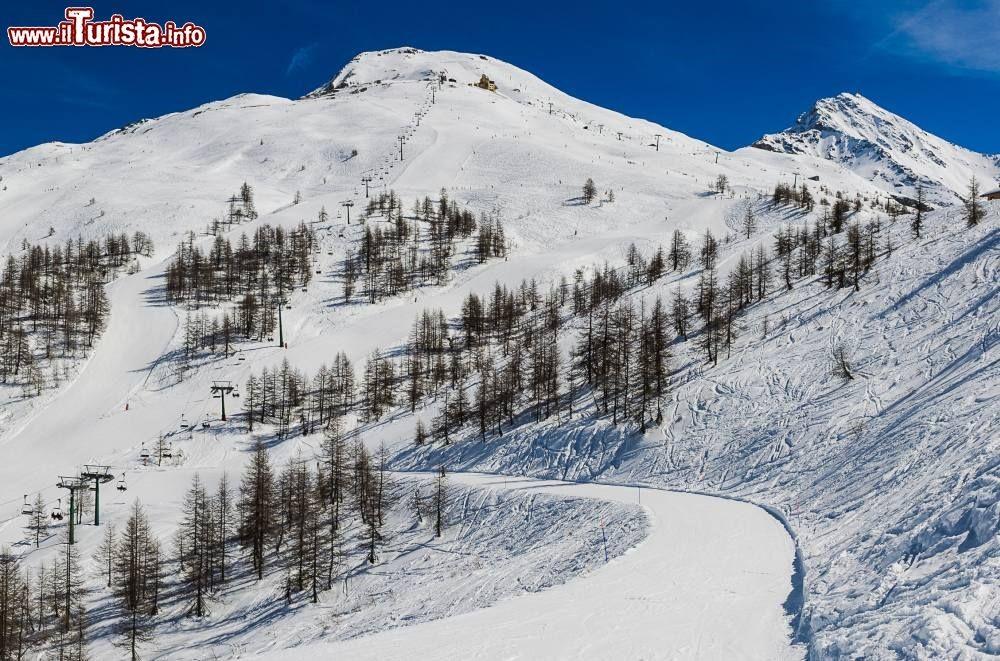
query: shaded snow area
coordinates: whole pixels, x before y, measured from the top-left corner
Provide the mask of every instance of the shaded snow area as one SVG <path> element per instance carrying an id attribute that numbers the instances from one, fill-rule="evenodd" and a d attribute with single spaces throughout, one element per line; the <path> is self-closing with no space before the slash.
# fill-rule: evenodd
<path id="1" fill-rule="evenodd" d="M 523 70 L 486 56 L 402 49 L 360 54 L 329 82 L 299 100 L 248 94 L 130 125 L 84 145 L 46 144 L 0 159 L 0 256 L 21 256 L 23 240 L 45 245 L 143 230 L 156 250 L 108 285 L 109 324 L 85 358 L 67 362 L 36 398 L 14 384 L 0 385 L 0 537 L 31 569 L 55 559 L 66 522 L 56 523 L 38 550 L 27 539 L 21 499 L 40 496 L 47 510 L 67 496 L 54 483 L 90 462 L 111 465 L 116 480 L 102 491 L 102 525 L 123 526 L 134 498 L 141 499 L 169 556 L 186 490 L 196 472 L 211 486 L 225 472 L 235 488 L 257 439 L 265 443 L 277 468 L 296 456 L 312 466 L 324 437 L 293 420 L 287 437 L 260 423 L 249 433 L 244 410 L 249 376 L 288 364 L 311 375 L 341 352 L 353 362 L 359 387 L 367 355 L 402 356 L 419 313 L 440 310 L 456 336 L 465 298 L 534 280 L 540 293 L 625 264 L 631 243 L 648 258 L 679 230 L 696 253 L 688 267 L 631 285 L 624 297 L 649 312 L 657 295 L 668 305 L 677 290 L 694 299 L 702 271 L 696 251 L 708 229 L 719 239 L 719 283 L 739 267 L 739 256 L 773 244 L 781 228 L 814 225 L 840 199 L 850 223 L 879 228 L 874 264 L 855 288 L 828 289 L 821 275 L 796 276 L 789 291 L 776 271 L 768 292 L 738 315 L 732 349 L 711 366 L 700 347 L 702 321 L 693 314 L 690 338 L 673 340 L 663 418 L 640 431 L 633 417 L 616 425 L 596 408 L 596 394 L 576 382 L 575 398 L 546 419 L 522 408 L 500 435 L 470 428 L 415 446 L 416 422 L 430 425 L 442 408 L 444 393 L 430 393 L 411 409 L 402 392 L 378 420 L 363 420 L 354 409 L 342 419 L 345 436 L 375 452 L 385 444 L 397 496 L 376 565 L 366 565 L 358 528 L 343 536 L 343 571 L 315 605 L 302 593 L 286 604 L 279 563 L 257 584 L 235 543 L 233 586 L 212 595 L 204 618 L 189 617 L 168 580 L 153 640 L 143 654 L 149 659 L 314 658 L 818 659 L 979 658 L 1000 654 L 1000 458 L 999 449 L 1000 209 L 992 202 L 979 226 L 967 229 L 958 199 L 969 173 L 979 173 L 984 191 L 995 187 L 987 166 L 860 97 L 820 108 L 822 143 L 785 149 L 726 151 L 669 129 L 571 98 Z M 253 187 L 259 217 L 219 230 L 234 246 L 265 224 L 288 229 L 309 222 L 316 236 L 308 287 L 294 286 L 282 311 L 285 350 L 265 336 L 235 340 L 236 354 L 206 350 L 182 369 L 186 318 L 234 310 L 235 301 L 172 305 L 165 296 L 167 267 L 180 243 L 210 251 L 212 228 L 244 181 Z M 463 209 L 503 220 L 507 255 L 480 263 L 471 257 L 476 237 L 458 240 L 449 272 L 373 304 L 359 294 L 344 302 L 345 256 L 358 250 L 366 228 L 393 229 L 383 214 L 358 222 L 367 201 L 363 176 L 373 196 L 395 190 L 409 215 L 415 199 L 445 195 Z M 111 602 L 94 555 L 102 533 L 88 523 L 78 528 L 94 659 L 114 658 Z M 884 202 L 913 184 L 889 160 L 927 180 L 933 204 L 920 239 L 912 239 L 909 214 L 890 219 Z M 434 469 L 447 465 L 449 489 L 443 537 L 411 505 L 417 487 L 429 497 Z M 885 127 L 886 153 L 834 159 L 826 148 L 878 136 Z M 585 323 L 567 313 L 555 345 L 565 371 Z M 806 183 L 816 204 L 810 209 L 772 200 L 773 190 Z M 142 452 L 162 435 L 175 452 L 161 467 L 143 466 Z M 224 423 L 209 387 L 229 380 L 244 396 L 227 400 L 230 418 Z M 852 378 L 832 366 L 838 346 Z M 596 197 L 585 201 L 581 188 L 591 177 Z M 756 221 L 749 232 L 740 224 L 749 209 Z M 852 139 L 829 138 L 822 122 Z M 496 91 L 472 86 L 486 74 Z"/>

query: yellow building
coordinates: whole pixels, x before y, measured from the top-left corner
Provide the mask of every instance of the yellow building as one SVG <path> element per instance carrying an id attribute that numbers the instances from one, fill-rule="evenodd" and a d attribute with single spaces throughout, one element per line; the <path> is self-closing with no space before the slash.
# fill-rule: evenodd
<path id="1" fill-rule="evenodd" d="M 483 73 L 478 83 L 473 83 L 470 85 L 493 92 L 497 91 L 496 90 L 496 84 L 491 80 Z"/>

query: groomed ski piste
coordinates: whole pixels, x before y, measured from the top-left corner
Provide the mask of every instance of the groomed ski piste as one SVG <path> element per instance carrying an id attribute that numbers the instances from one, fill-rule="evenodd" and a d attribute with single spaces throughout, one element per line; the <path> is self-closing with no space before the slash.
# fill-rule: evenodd
<path id="1" fill-rule="evenodd" d="M 854 289 L 826 290 L 818 277 L 800 279 L 748 309 L 731 355 L 708 367 L 694 340 L 673 346 L 670 403 L 664 422 L 642 432 L 581 411 L 570 420 L 525 421 L 484 443 L 473 432 L 447 446 L 413 447 L 414 420 L 430 421 L 440 402 L 395 412 L 377 424 L 346 422 L 370 448 L 385 442 L 401 489 L 419 488 L 444 464 L 453 479 L 446 531 L 440 540 L 401 503 L 390 515 L 393 538 L 375 566 L 354 558 L 337 586 L 315 603 L 284 604 L 279 575 L 259 583 L 245 577 L 219 594 L 203 618 L 190 618 L 179 601 L 164 605 L 147 658 L 692 658 L 971 658 L 1000 653 L 997 439 L 998 237 L 995 206 L 977 228 L 965 229 L 958 208 L 930 211 L 923 239 L 911 240 L 906 215 L 889 227 L 894 247 Z M 675 132 L 573 99 L 517 68 L 484 56 L 397 49 L 359 55 L 328 86 L 299 101 L 249 94 L 130 126 L 85 145 L 46 144 L 0 160 L 0 247 L 15 255 L 22 241 L 56 241 L 141 229 L 151 235 L 157 252 L 108 286 L 111 320 L 96 346 L 63 383 L 30 400 L 8 387 L 0 411 L 0 537 L 32 566 L 57 557 L 60 524 L 38 550 L 26 541 L 21 497 L 41 493 L 49 508 L 65 495 L 54 484 L 87 464 L 109 464 L 128 489 L 103 493 L 102 525 L 122 524 L 135 497 L 147 507 L 157 536 L 168 544 L 181 518 L 180 502 L 195 472 L 211 486 L 223 472 L 238 480 L 255 440 L 237 418 L 222 424 L 208 387 L 217 379 L 243 386 L 251 373 L 284 361 L 310 371 L 343 350 L 358 366 L 372 350 L 399 347 L 421 310 L 440 308 L 453 319 L 467 294 L 534 279 L 544 287 L 603 262 L 620 267 L 630 242 L 649 253 L 682 229 L 694 245 L 706 229 L 733 239 L 721 247 L 719 272 L 733 268 L 741 252 L 770 243 L 782 224 L 803 224 L 805 213 L 769 204 L 773 186 L 816 176 L 826 190 L 883 199 L 891 185 L 815 155 L 744 150 L 729 153 Z M 266 342 L 240 342 L 241 356 L 207 361 L 178 380 L 176 361 L 185 310 L 165 303 L 163 271 L 186 231 L 203 232 L 244 180 L 254 185 L 260 218 L 231 229 L 232 239 L 262 223 L 291 226 L 327 210 L 314 281 L 293 295 L 283 319 L 287 350 Z M 374 175 L 373 192 L 392 189 L 408 202 L 444 189 L 465 207 L 502 216 L 511 246 L 508 259 L 454 269 L 448 282 L 374 304 L 341 304 L 340 263 L 363 229 L 345 221 L 343 201 L 365 205 L 364 175 Z M 102 532 L 84 524 L 76 530 L 87 579 L 93 657 L 118 658 L 95 554 Z M 699 267 L 695 265 L 629 295 L 650 301 L 696 285 Z M 276 466 L 298 453 L 314 454 L 322 436 L 294 436 L 270 447 Z M 168 466 L 144 466 L 138 454 L 165 433 L 179 454 Z M 846 384 L 830 373 L 831 346 L 848 344 L 856 375 Z M 740 236 L 737 213 L 748 200 L 758 212 L 758 226 L 750 238 Z M 582 204 L 579 191 L 587 176 L 615 197 Z M 483 72 L 498 84 L 496 93 L 470 86 Z M 729 194 L 711 190 L 720 173 L 729 177 Z"/>

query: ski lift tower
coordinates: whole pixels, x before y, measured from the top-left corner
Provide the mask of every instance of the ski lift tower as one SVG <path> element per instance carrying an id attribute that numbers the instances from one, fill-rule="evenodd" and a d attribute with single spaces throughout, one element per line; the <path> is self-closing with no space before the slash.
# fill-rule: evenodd
<path id="1" fill-rule="evenodd" d="M 76 503 L 76 492 L 89 489 L 90 483 L 89 479 L 79 476 L 60 476 L 56 487 L 69 490 L 70 494 L 69 525 L 69 530 L 68 543 L 71 545 L 75 543 Z"/>
<path id="2" fill-rule="evenodd" d="M 354 204 L 353 200 L 346 200 L 341 202 L 341 206 L 346 209 L 346 219 L 348 226 L 350 223 L 350 211 Z M 368 186 L 366 182 L 366 198 L 367 196 Z"/>
<path id="3" fill-rule="evenodd" d="M 371 175 L 364 175 L 361 180 L 365 186 L 366 196 L 366 200 L 369 196 L 369 185 L 372 181 Z"/>
<path id="4" fill-rule="evenodd" d="M 221 398 L 221 417 L 222 421 L 226 421 L 225 398 L 226 394 L 231 393 L 234 389 L 231 381 L 213 381 L 213 385 L 211 387 L 212 394 Z"/>
<path id="5" fill-rule="evenodd" d="M 279 338 L 279 347 L 284 348 L 285 346 L 283 338 L 283 322 L 282 311 L 287 304 L 287 300 L 282 293 L 279 296 L 276 302 L 278 314 Z"/>
<path id="6" fill-rule="evenodd" d="M 100 485 L 112 481 L 113 477 L 109 472 L 110 466 L 92 465 L 85 465 L 83 470 L 80 474 L 80 478 L 88 480 L 93 480 L 93 489 L 95 494 L 94 511 L 94 526 L 100 526 Z"/>

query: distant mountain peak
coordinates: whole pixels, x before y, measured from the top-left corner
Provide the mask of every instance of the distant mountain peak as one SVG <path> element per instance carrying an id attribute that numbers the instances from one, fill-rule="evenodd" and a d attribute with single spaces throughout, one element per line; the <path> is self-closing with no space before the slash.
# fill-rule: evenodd
<path id="1" fill-rule="evenodd" d="M 964 193 L 972 176 L 991 182 L 1000 176 L 1000 170 L 996 158 L 973 152 L 934 135 L 858 93 L 843 92 L 835 96 L 818 99 L 810 110 L 800 115 L 792 126 L 778 133 L 765 135 L 751 145 L 756 148 L 783 153 L 812 155 L 836 162 L 869 179 L 890 193 L 911 195 L 918 184 L 923 184 L 938 201 L 950 203 Z"/>

